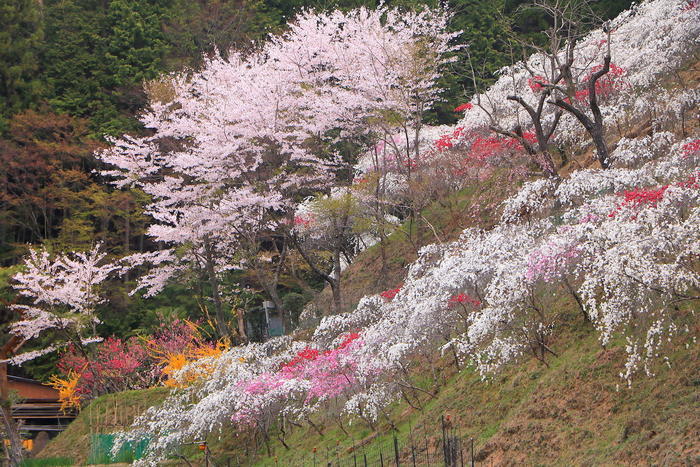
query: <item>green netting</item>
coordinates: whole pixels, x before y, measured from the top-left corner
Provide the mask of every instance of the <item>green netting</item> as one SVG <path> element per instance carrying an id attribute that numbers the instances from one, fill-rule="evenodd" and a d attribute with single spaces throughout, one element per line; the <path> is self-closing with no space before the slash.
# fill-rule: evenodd
<path id="1" fill-rule="evenodd" d="M 89 464 L 129 463 L 141 458 L 145 455 L 149 442 L 149 438 L 144 438 L 136 442 L 129 442 L 122 445 L 117 455 L 112 455 L 111 451 L 117 434 L 92 434 L 90 455 L 88 459 Z"/>

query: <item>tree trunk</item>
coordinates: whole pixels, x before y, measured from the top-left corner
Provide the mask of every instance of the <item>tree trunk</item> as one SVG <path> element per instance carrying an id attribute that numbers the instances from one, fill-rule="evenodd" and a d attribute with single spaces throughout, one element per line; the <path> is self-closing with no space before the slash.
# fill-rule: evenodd
<path id="1" fill-rule="evenodd" d="M 243 343 L 248 342 L 248 338 L 245 327 L 245 320 L 244 313 L 245 315 L 245 310 L 241 308 L 236 309 L 237 315 L 238 329 L 239 337 Z"/>
<path id="2" fill-rule="evenodd" d="M 231 336 L 223 309 L 223 306 L 219 290 L 219 283 L 215 269 L 214 257 L 210 241 L 206 239 L 205 244 L 205 255 L 206 253 L 205 264 L 206 270 L 209 282 L 212 289 L 212 295 L 215 311 L 215 317 L 217 332 L 222 338 Z"/>
<path id="3" fill-rule="evenodd" d="M 343 309 L 342 295 L 341 290 L 341 276 L 340 247 L 338 246 L 334 252 L 334 263 L 333 280 L 330 284 L 332 289 L 334 314 L 342 313 Z"/>
<path id="4" fill-rule="evenodd" d="M 20 465 L 23 459 L 22 445 L 18 426 L 12 417 L 11 408 L 11 402 L 9 396 L 9 389 L 7 373 L 7 363 L 0 363 L 0 408 L 4 430 L 9 441 L 9 447 L 7 451 L 9 463 L 10 467 L 16 467 Z M 0 350 L 0 360 L 4 360 L 12 353 L 13 349 L 19 345 L 19 341 L 16 337 L 12 337 Z"/>

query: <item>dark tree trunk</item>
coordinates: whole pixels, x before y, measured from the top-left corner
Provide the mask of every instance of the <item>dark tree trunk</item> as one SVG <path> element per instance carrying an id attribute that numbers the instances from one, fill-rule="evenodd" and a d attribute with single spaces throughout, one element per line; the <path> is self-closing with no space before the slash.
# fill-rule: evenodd
<path id="1" fill-rule="evenodd" d="M 19 427 L 12 417 L 7 372 L 7 363 L 0 363 L 0 411 L 2 418 L 3 426 L 3 430 L 9 440 L 9 446 L 7 450 L 9 465 L 15 467 L 21 465 L 23 458 L 21 439 L 19 433 Z M 13 336 L 0 350 L 0 361 L 8 358 L 21 343 L 19 339 Z"/>
<path id="2" fill-rule="evenodd" d="M 219 281 L 215 269 L 215 262 L 213 248 L 210 241 L 206 239 L 205 244 L 205 267 L 209 282 L 212 289 L 212 295 L 215 311 L 215 321 L 217 332 L 222 338 L 231 336 L 224 312 L 219 289 Z"/>

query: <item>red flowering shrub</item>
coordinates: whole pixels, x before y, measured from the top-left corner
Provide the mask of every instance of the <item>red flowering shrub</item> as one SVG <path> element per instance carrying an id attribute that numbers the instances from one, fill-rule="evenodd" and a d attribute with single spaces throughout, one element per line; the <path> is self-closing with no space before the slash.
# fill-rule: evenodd
<path id="1" fill-rule="evenodd" d="M 623 195 L 624 199 L 622 205 L 628 205 L 636 207 L 644 205 L 656 206 L 663 198 L 665 191 L 668 189 L 669 185 L 665 185 L 657 189 L 637 189 L 629 191 L 625 191 Z"/>
<path id="2" fill-rule="evenodd" d="M 291 368 L 302 363 L 306 361 L 315 359 L 320 354 L 318 350 L 309 347 L 305 347 L 302 351 L 298 352 L 296 356 L 291 360 L 287 363 L 282 366 L 282 368 Z"/>
<path id="3" fill-rule="evenodd" d="M 61 357 L 58 364 L 59 371 L 64 375 L 75 374 L 79 376 L 75 391 L 82 399 L 89 399 L 108 393 L 132 389 L 143 389 L 158 384 L 162 376 L 163 356 L 180 354 L 188 347 L 203 344 L 195 325 L 182 320 L 176 320 L 161 327 L 154 335 L 145 338 L 133 337 L 127 340 L 111 337 L 83 352 L 71 346 Z"/>
<path id="4" fill-rule="evenodd" d="M 343 349 L 349 345 L 351 343 L 356 340 L 360 338 L 360 334 L 357 332 L 350 332 L 337 348 L 339 349 Z"/>
<path id="5" fill-rule="evenodd" d="M 611 62 L 609 72 L 596 81 L 595 86 L 596 96 L 599 98 L 605 98 L 626 87 L 626 82 L 623 77 L 626 74 L 625 70 Z M 578 103 L 587 103 L 589 96 L 588 83 L 594 74 L 602 69 L 602 65 L 594 66 L 583 81 L 586 87 L 576 92 L 574 98 Z"/>
<path id="6" fill-rule="evenodd" d="M 464 135 L 464 127 L 458 127 L 450 134 L 442 135 L 435 143 L 436 148 L 440 151 L 452 148 Z"/>
<path id="7" fill-rule="evenodd" d="M 688 177 L 686 180 L 677 183 L 677 186 L 684 188 L 696 189 L 700 189 L 700 172 L 696 172 Z"/>
<path id="8" fill-rule="evenodd" d="M 295 215 L 293 222 L 295 226 L 307 227 L 314 222 L 314 220 L 312 216 L 306 217 L 301 216 L 297 215 L 296 217 Z"/>
<path id="9" fill-rule="evenodd" d="M 528 79 L 528 85 L 533 92 L 537 93 L 541 92 L 544 88 L 543 84 L 549 84 L 548 80 L 541 76 L 537 75 Z"/>
<path id="10" fill-rule="evenodd" d="M 682 146 L 682 149 L 685 156 L 688 157 L 696 153 L 700 152 L 700 138 L 695 140 L 687 143 Z"/>
<path id="11" fill-rule="evenodd" d="M 681 10 L 684 11 L 690 11 L 696 8 L 700 7 L 700 0 L 686 0 L 686 5 L 683 6 Z"/>
<path id="12" fill-rule="evenodd" d="M 360 334 L 357 332 L 350 332 L 344 339 L 335 349 L 326 351 L 322 353 L 318 350 L 310 347 L 306 347 L 302 350 L 298 352 L 294 358 L 288 362 L 282 365 L 281 369 L 285 369 L 290 370 L 297 366 L 302 365 L 306 362 L 315 360 L 320 356 L 325 356 L 330 354 L 335 351 L 342 350 L 349 346 L 354 341 L 360 338 Z"/>
<path id="13" fill-rule="evenodd" d="M 669 185 L 665 185 L 657 189 L 636 189 L 623 192 L 620 196 L 622 196 L 623 200 L 609 215 L 609 217 L 615 217 L 620 210 L 625 207 L 637 208 L 645 206 L 655 207 L 663 198 L 665 191 L 668 189 Z"/>
<path id="14" fill-rule="evenodd" d="M 133 337 L 126 341 L 116 338 L 108 338 L 94 347 L 87 356 L 72 347 L 62 356 L 58 364 L 58 369 L 66 376 L 72 372 L 80 376 L 75 390 L 76 394 L 80 395 L 81 399 L 92 398 L 102 394 L 130 389 L 146 388 L 154 383 L 149 376 L 147 367 L 149 359 L 148 353 L 140 339 Z"/>

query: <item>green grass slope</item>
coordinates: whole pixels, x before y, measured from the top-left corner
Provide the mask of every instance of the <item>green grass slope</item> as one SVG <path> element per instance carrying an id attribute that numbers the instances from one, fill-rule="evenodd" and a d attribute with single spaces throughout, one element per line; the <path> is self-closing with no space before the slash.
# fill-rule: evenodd
<path id="1" fill-rule="evenodd" d="M 85 465 L 90 454 L 91 442 L 91 435 L 101 433 L 111 433 L 123 430 L 131 424 L 134 418 L 147 408 L 160 402 L 164 399 L 168 392 L 167 388 L 155 388 L 147 390 L 128 391 L 100 396 L 82 409 L 78 417 L 62 432 L 48 444 L 46 448 L 41 451 L 37 457 L 41 459 L 57 458 L 72 459 L 76 465 Z"/>

